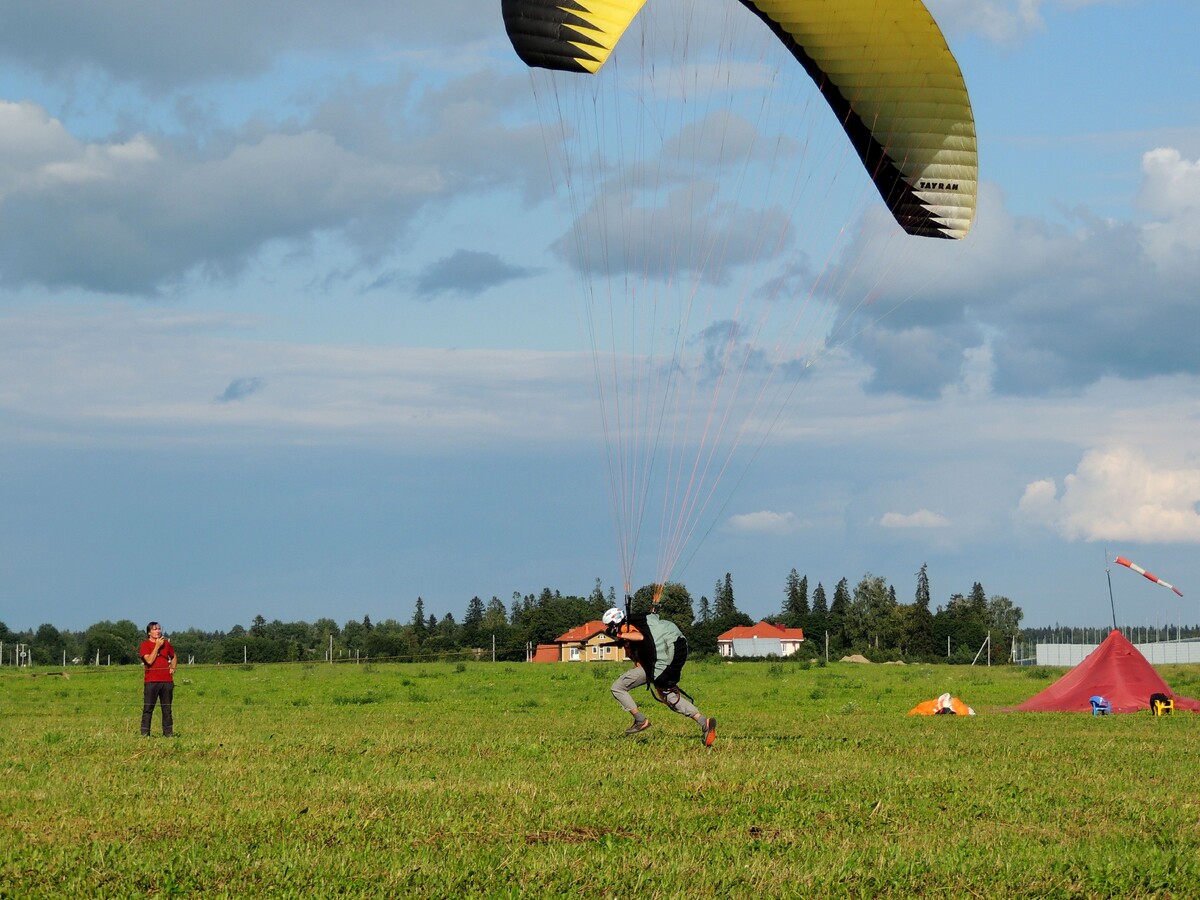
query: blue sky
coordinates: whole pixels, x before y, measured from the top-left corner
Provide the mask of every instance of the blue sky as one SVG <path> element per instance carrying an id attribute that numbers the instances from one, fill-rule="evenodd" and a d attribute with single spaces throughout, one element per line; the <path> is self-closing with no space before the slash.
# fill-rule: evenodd
<path id="1" fill-rule="evenodd" d="M 140 0 L 88 5 L 5 1 L 0 40 L 0 619 L 14 629 L 122 618 L 217 629 L 267 619 L 409 619 L 418 595 L 432 614 L 461 616 L 469 599 L 553 590 L 582 594 L 623 582 L 579 281 L 561 242 L 572 215 L 532 81 L 507 44 L 497 4 L 344 2 L 332 17 L 327 4 L 276 0 L 180 7 Z M 1184 600 L 1122 569 L 1111 572 L 1121 622 L 1200 621 L 1200 296 L 1200 8 L 1191 0 L 930 0 L 972 92 L 983 181 L 974 229 L 960 245 L 916 248 L 877 232 L 875 211 L 864 201 L 836 215 L 791 204 L 787 247 L 763 257 L 747 282 L 793 284 L 835 230 L 852 235 L 828 270 L 851 291 L 878 275 L 878 297 L 823 345 L 836 303 L 801 325 L 795 358 L 814 360 L 766 437 L 744 443 L 671 575 L 699 597 L 730 571 L 739 606 L 754 617 L 778 611 L 790 568 L 826 585 L 879 574 L 908 602 L 924 562 L 937 606 L 976 583 L 1024 608 L 1026 625 L 1109 622 L 1105 558 L 1123 554 L 1183 589 Z M 708 326 L 730 319 L 728 285 L 715 283 L 684 337 L 700 351 Z M 635 587 L 652 579 L 659 524 L 648 523 L 634 571 Z"/>

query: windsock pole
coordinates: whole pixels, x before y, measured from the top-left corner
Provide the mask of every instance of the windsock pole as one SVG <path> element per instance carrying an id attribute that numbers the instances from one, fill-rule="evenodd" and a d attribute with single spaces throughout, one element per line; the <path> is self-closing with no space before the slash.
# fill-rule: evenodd
<path id="1" fill-rule="evenodd" d="M 1105 548 L 1106 574 L 1110 599 L 1110 607 L 1112 612 L 1113 630 L 1117 630 L 1117 626 L 1115 612 L 1115 603 L 1113 598 L 1113 594 L 1111 576 L 1111 570 L 1108 564 L 1108 552 Z"/>

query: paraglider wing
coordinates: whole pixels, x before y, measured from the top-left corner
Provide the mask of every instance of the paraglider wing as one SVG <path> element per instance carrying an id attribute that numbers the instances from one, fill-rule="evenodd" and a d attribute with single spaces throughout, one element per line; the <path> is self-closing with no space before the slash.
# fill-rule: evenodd
<path id="1" fill-rule="evenodd" d="M 966 236 L 974 217 L 977 183 L 977 150 L 973 115 L 962 74 L 938 26 L 920 0 L 739 0 L 769 27 L 809 74 L 838 119 L 889 210 L 904 230 L 913 235 L 958 239 Z M 645 0 L 501 0 L 506 29 L 520 58 L 532 66 L 587 73 L 597 72 Z"/>
<path id="2" fill-rule="evenodd" d="M 519 57 L 529 66 L 581 73 L 596 73 L 646 0 L 502 0 L 502 12 L 507 32 Z"/>

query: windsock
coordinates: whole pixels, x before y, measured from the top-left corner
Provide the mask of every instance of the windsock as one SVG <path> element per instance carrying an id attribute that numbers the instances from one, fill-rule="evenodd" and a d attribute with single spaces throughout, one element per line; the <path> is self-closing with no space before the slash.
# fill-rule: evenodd
<path id="1" fill-rule="evenodd" d="M 1115 560 L 1116 564 L 1123 565 L 1140 574 L 1144 577 L 1162 586 L 1169 588 L 1176 594 L 1181 597 L 1183 596 L 1182 592 L 1171 584 L 1161 579 L 1125 558 L 1118 556 Z"/>

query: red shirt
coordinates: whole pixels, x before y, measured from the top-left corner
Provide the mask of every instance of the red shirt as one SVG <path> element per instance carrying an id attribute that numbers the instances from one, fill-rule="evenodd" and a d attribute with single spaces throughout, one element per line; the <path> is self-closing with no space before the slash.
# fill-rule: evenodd
<path id="1" fill-rule="evenodd" d="M 147 639 L 141 643 L 139 654 L 144 664 L 144 682 L 172 682 L 173 680 L 170 670 L 170 660 L 175 657 L 175 652 L 169 641 L 164 641 L 153 663 L 149 665 L 145 665 L 145 658 L 154 651 L 154 641 Z"/>

